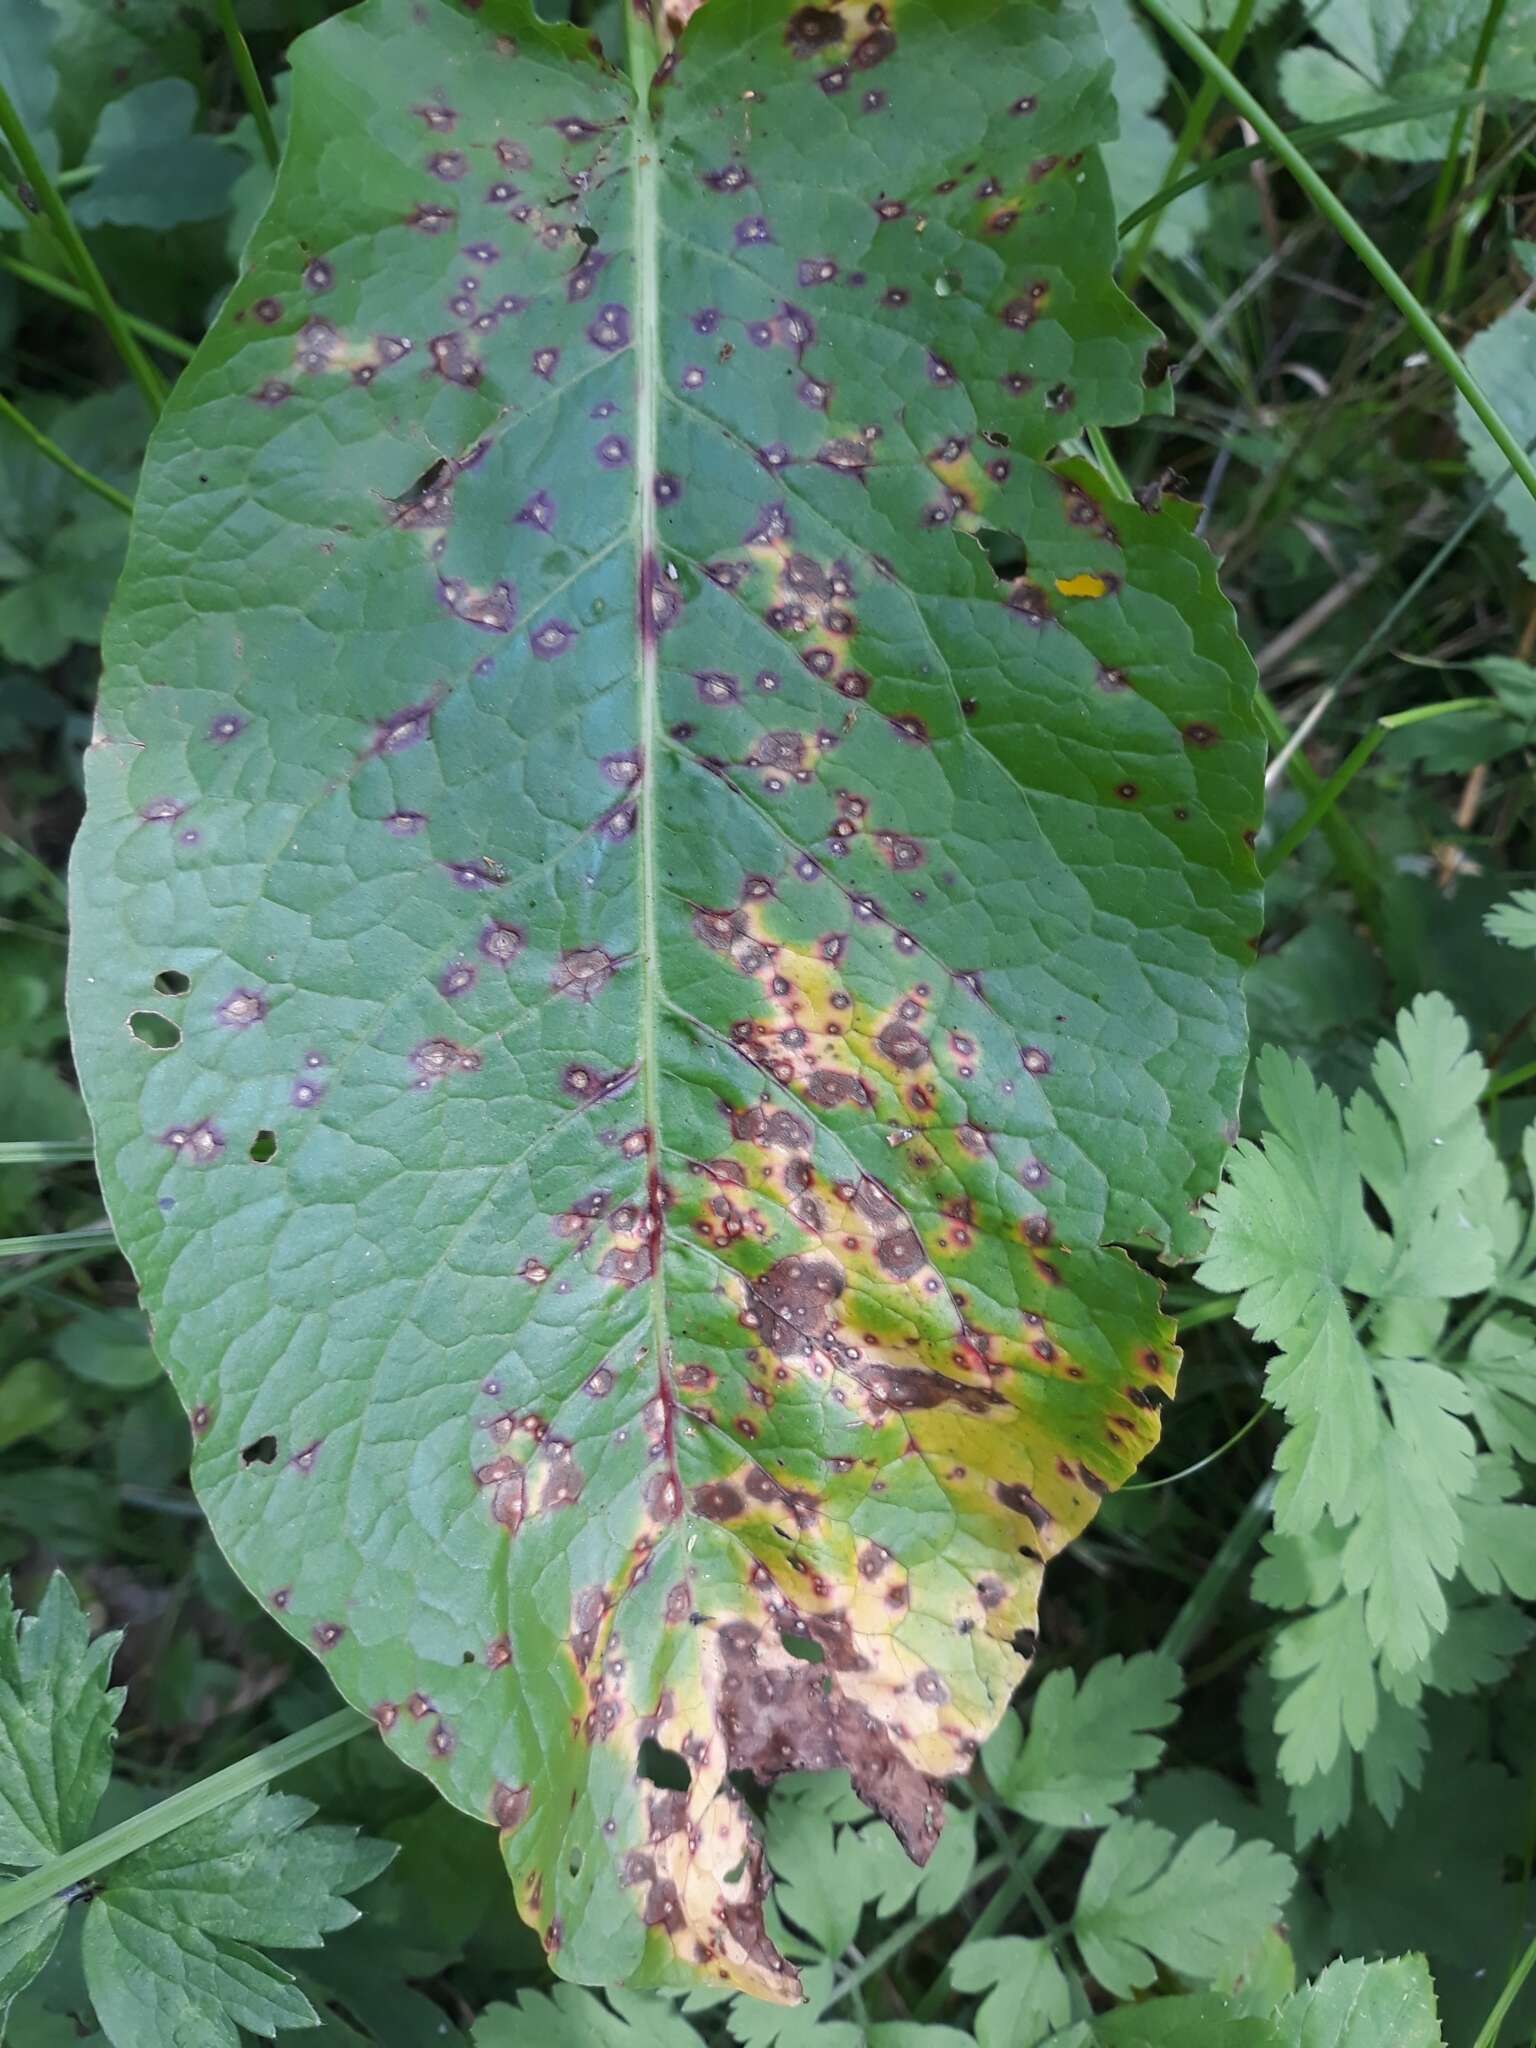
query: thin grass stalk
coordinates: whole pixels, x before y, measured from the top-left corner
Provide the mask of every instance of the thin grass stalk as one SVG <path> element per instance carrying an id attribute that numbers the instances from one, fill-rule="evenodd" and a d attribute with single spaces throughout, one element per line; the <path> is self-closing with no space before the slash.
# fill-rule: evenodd
<path id="1" fill-rule="evenodd" d="M 93 313 L 94 307 L 89 296 L 76 285 L 0 250 L 0 267 L 34 288 L 78 309 Z M 194 345 L 154 322 L 125 311 L 122 318 L 131 332 L 155 348 L 184 362 L 190 360 L 195 352 Z"/>
<path id="2" fill-rule="evenodd" d="M 268 105 L 246 40 L 239 26 L 233 0 L 215 0 L 215 8 L 241 90 L 254 123 L 269 167 L 276 173 L 280 158 L 280 147 Z"/>
<path id="3" fill-rule="evenodd" d="M 1177 138 L 1173 155 L 1161 181 L 1161 192 L 1178 183 L 1206 128 L 1221 90 L 1215 76 L 1207 72 L 1189 106 Z M 1218 57 L 1228 68 L 1236 62 L 1255 14 L 1257 0 L 1240 0 L 1218 44 Z M 1152 206 L 1125 258 L 1121 273 L 1121 288 L 1130 294 L 1141 275 L 1156 227 L 1157 199 Z"/>
<path id="4" fill-rule="evenodd" d="M 103 500 L 125 514 L 132 513 L 132 500 L 116 487 L 84 467 L 24 416 L 4 395 L 0 393 L 0 417 L 25 438 L 38 452 L 77 482 Z"/>
<path id="5" fill-rule="evenodd" d="M 1428 310 L 1392 266 L 1368 234 L 1263 106 L 1219 59 L 1196 32 L 1174 14 L 1164 0 L 1138 0 L 1143 9 L 1200 68 L 1215 78 L 1227 98 L 1266 142 L 1314 206 L 1352 250 L 1382 292 L 1398 308 L 1430 357 L 1444 370 L 1528 492 L 1536 501 L 1536 467 Z"/>
<path id="6" fill-rule="evenodd" d="M 166 395 L 166 386 L 141 349 L 45 167 L 10 96 L 0 82 L 0 131 L 76 276 L 109 333 L 119 355 L 155 417 L 159 415 Z"/>

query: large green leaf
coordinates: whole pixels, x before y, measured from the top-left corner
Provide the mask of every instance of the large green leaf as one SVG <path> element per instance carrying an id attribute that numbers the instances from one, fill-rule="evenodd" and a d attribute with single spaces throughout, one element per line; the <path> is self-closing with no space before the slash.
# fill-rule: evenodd
<path id="1" fill-rule="evenodd" d="M 1308 11 L 1307 25 L 1326 47 L 1309 44 L 1287 51 L 1280 62 L 1280 80 L 1287 101 L 1301 121 L 1321 122 L 1375 114 L 1467 90 L 1487 10 L 1486 0 L 1326 0 Z M 1490 90 L 1523 98 L 1536 94 L 1536 7 L 1528 0 L 1511 0 L 1499 23 L 1485 78 Z M 1442 156 L 1450 145 L 1456 116 L 1450 110 L 1427 117 L 1410 113 L 1401 121 L 1362 132 L 1357 145 L 1368 153 L 1411 162 Z"/>
<path id="2" fill-rule="evenodd" d="M 1185 512 L 1110 502 L 1095 472 L 1046 458 L 1086 421 L 1128 421 L 1146 404 L 1150 330 L 1112 287 L 1113 211 L 1095 146 L 1111 122 L 1107 64 L 1089 16 L 1068 5 L 922 0 L 840 9 L 710 0 L 638 109 L 624 79 L 521 1 L 378 0 L 303 39 L 283 178 L 236 289 L 157 430 L 117 607 L 75 873 L 74 1026 L 109 1202 L 194 1429 L 199 1496 L 238 1571 L 405 1756 L 463 1808 L 498 1823 L 520 1905 L 566 1976 L 795 1993 L 762 1928 L 762 1856 L 728 1775 L 841 1764 L 918 1859 L 938 1835 L 944 1775 L 967 1767 L 1024 1669 L 1042 1568 L 1153 1443 L 1177 1357 L 1153 1280 L 1111 1244 L 1190 1251 L 1237 1099 L 1259 789 L 1249 663 Z"/>

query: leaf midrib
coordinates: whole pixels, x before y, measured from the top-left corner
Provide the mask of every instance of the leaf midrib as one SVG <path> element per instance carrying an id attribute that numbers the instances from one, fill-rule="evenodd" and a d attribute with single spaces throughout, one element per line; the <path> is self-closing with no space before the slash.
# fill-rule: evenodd
<path id="1" fill-rule="evenodd" d="M 629 59 L 636 105 L 631 127 L 634 203 L 636 447 L 635 454 L 635 625 L 637 656 L 637 739 L 640 767 L 637 812 L 641 985 L 638 1052 L 647 1143 L 646 1154 L 650 1324 L 674 1513 L 681 1514 L 683 1502 L 674 1442 L 662 1207 L 657 1197 L 662 1135 L 657 1043 L 659 1010 L 667 1000 L 661 977 L 655 778 L 662 754 L 659 711 L 659 637 L 651 612 L 653 577 L 659 573 L 656 512 L 660 388 L 658 171 L 656 138 L 649 107 L 649 81 L 654 52 L 648 28 L 633 7 L 629 13 Z"/>

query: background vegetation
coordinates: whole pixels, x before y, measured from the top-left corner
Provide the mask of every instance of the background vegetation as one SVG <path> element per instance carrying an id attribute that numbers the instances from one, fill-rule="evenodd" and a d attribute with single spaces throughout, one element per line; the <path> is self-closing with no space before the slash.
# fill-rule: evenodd
<path id="1" fill-rule="evenodd" d="M 494 1841 L 368 1740 L 344 1740 L 185 1841 L 183 1906 L 164 1907 L 165 1869 L 122 1867 L 103 1897 L 83 1886 L 54 1959 L 11 2009 L 11 2044 L 221 2042 L 314 2015 L 334 2043 L 620 2043 L 1026 2048 L 1060 2028 L 1076 2041 L 1431 2043 L 1413 1977 L 1341 1977 L 1275 2034 L 1258 2018 L 1335 1958 L 1428 1953 L 1448 2043 L 1530 2041 L 1530 1995 L 1485 2025 L 1536 1924 L 1536 1679 L 1521 1602 L 1536 1597 L 1536 1546 L 1522 1494 L 1536 1450 L 1528 1134 L 1536 1104 L 1536 918 L 1511 895 L 1535 879 L 1536 509 L 1406 317 L 1187 55 L 1122 0 L 1098 0 L 1122 110 L 1111 172 L 1127 227 L 1123 279 L 1168 333 L 1179 411 L 1129 431 L 1109 454 L 1134 490 L 1175 487 L 1196 499 L 1274 710 L 1268 932 L 1249 987 L 1267 1099 L 1251 1088 L 1244 1129 L 1267 1146 L 1236 1165 L 1211 1262 L 1170 1282 L 1187 1334 L 1183 1388 L 1155 1460 L 1050 1574 L 1035 1671 L 925 1876 L 832 1780 L 785 1781 L 768 1802 L 768 1846 L 810 2010 L 557 1993 L 503 1881 Z M 148 423 L 141 397 L 0 150 L 0 1136 L 0 1554 L 27 1609 L 61 1567 L 96 1629 L 122 1630 L 117 1757 L 94 1824 L 110 1825 L 331 1713 L 327 1682 L 233 1580 L 188 1491 L 186 1422 L 149 1351 L 130 1278 L 106 1236 L 69 1062 L 62 998 L 64 883 L 107 605 Z M 1519 443 L 1536 443 L 1536 13 L 1526 0 L 1323 0 L 1317 5 L 1178 0 L 1174 18 L 1207 38 L 1291 132 L 1490 393 Z M 168 0 L 3 0 L 0 71 L 115 298 L 171 378 L 226 289 L 271 177 L 217 6 Z M 240 17 L 281 130 L 287 46 L 328 0 L 241 0 Z M 1345 1135 L 1282 1054 L 1347 1100 L 1398 1029 L 1403 1050 L 1379 1069 L 1401 1165 L 1386 1172 L 1368 1114 Z M 100 1662 L 61 1588 L 28 1641 L 77 1699 L 100 1696 Z M 59 1717 L 25 1651 L 16 1671 L 0 1653 L 0 1758 Z M 297 1986 L 252 1988 L 252 1943 L 276 1948 Z M 92 490 L 26 441 L 22 420 L 91 473 Z M 1135 209 L 1180 178 L 1190 189 L 1138 224 Z M 42 1860 L 0 1826 L 0 1864 Z M 614 38 L 617 2 L 577 14 Z"/>

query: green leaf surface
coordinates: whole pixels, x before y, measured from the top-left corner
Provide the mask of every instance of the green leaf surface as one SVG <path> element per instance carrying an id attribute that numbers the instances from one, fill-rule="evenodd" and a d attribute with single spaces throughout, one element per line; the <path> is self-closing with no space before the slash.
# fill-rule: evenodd
<path id="1" fill-rule="evenodd" d="M 1112 189 L 1117 216 L 1122 218 L 1159 192 L 1174 152 L 1174 136 L 1156 111 L 1169 92 L 1169 77 L 1156 40 L 1129 0 L 1093 0 L 1093 9 L 1114 65 L 1114 87 L 1119 133 L 1104 145 L 1104 161 Z M 1158 215 L 1152 245 L 1168 257 L 1186 257 L 1208 222 L 1207 193 L 1198 188 L 1163 208 Z"/>
<path id="2" fill-rule="evenodd" d="M 977 2048 L 1035 2048 L 1049 2032 L 1068 2023 L 1072 2004 L 1067 1981 L 1048 1941 L 1013 1936 L 963 1942 L 949 1968 L 955 1990 L 970 1993 L 985 1992 L 973 2023 Z"/>
<path id="3" fill-rule="evenodd" d="M 394 1845 L 360 1839 L 351 1828 L 303 1825 L 315 1809 L 309 1802 L 286 1795 L 259 1794 L 236 1805 L 218 1808 L 114 1864 L 87 1911 L 81 1951 L 92 2004 L 114 2048 L 239 2048 L 240 2027 L 268 2039 L 281 2029 L 314 2025 L 315 2011 L 288 1971 L 262 1952 L 262 1947 L 309 1948 L 358 1917 L 343 1895 L 376 1877 L 394 1854 Z"/>
<path id="4" fill-rule="evenodd" d="M 125 1694 L 107 1685 L 108 1671 L 120 1637 L 103 1633 L 91 1639 L 89 1623 L 67 1579 L 58 1572 L 48 1582 L 35 1615 L 16 1614 L 8 1578 L 0 1578 L 0 1864 L 14 1872 L 33 1869 L 86 1838 L 110 1776 L 114 1726 Z M 63 1925 L 64 1903 L 51 1900 L 0 1927 L 0 2033 L 12 1999 L 49 1961 Z"/>
<path id="5" fill-rule="evenodd" d="M 70 1372 L 89 1383 L 126 1392 L 155 1383 L 160 1369 L 149 1344 L 143 1316 L 137 1310 L 97 1310 L 86 1307 L 77 1309 L 68 1323 L 59 1330 L 53 1340 L 55 1353 Z"/>
<path id="6" fill-rule="evenodd" d="M 1032 1705 L 1028 1733 L 1021 1738 L 1017 1719 L 1007 1716 L 984 1750 L 984 1768 L 999 1796 L 1018 1812 L 1042 1824 L 1070 1828 L 1106 1825 L 1134 1789 L 1136 1773 L 1156 1766 L 1165 1745 L 1157 1732 L 1177 1719 L 1182 1679 L 1178 1663 L 1158 1653 L 1143 1653 L 1127 1660 L 1115 1655 L 1091 1666 L 1080 1686 L 1071 1670 L 1053 1671 L 1043 1680 Z"/>
<path id="7" fill-rule="evenodd" d="M 75 219 L 83 227 L 107 224 L 164 230 L 184 222 L 217 218 L 225 209 L 242 161 L 214 137 L 195 133 L 199 102 L 194 87 L 182 78 L 159 78 L 124 94 L 105 107 L 86 156 L 98 174 L 72 204 Z"/>
<path id="8" fill-rule="evenodd" d="M 47 170 L 56 171 L 59 151 L 50 120 L 58 83 L 53 57 L 55 25 L 45 0 L 7 0 L 3 36 L 0 40 L 0 80 Z M 0 197 L 0 230 L 18 230 L 27 224 L 7 198 Z M 19 167 L 4 144 L 0 142 L 0 166 L 12 184 L 20 179 Z"/>
<path id="9" fill-rule="evenodd" d="M 235 1569 L 408 1761 L 501 1834 L 520 1906 L 565 1976 L 795 1994 L 762 1924 L 762 1857 L 727 1775 L 841 1766 L 919 1860 L 938 1838 L 944 1775 L 966 1768 L 1017 1684 L 1043 1567 L 1152 1445 L 1176 1358 L 1153 1280 L 1113 1246 L 1195 1250 L 1244 1060 L 1240 978 L 1254 929 L 1259 760 L 1248 663 L 1186 512 L 1114 503 L 1092 470 L 1048 461 L 1069 435 L 1143 411 L 1150 330 L 1113 288 L 1113 210 L 1097 148 L 1114 116 L 1092 19 L 1068 5 L 906 0 L 898 21 L 774 0 L 710 0 L 641 105 L 583 39 L 506 0 L 474 10 L 373 0 L 301 40 L 284 171 L 237 287 L 156 430 L 117 609 L 74 874 L 73 1020 L 108 1201 L 196 1436 L 194 1483 Z M 992 571 L 980 532 L 1008 537 L 1015 572 Z"/>
<path id="10" fill-rule="evenodd" d="M 523 2048 L 534 2040 L 543 2048 L 699 2048 L 700 2036 L 689 2022 L 660 1999 L 611 1994 L 611 2003 L 573 1985 L 557 1985 L 550 1994 L 530 1990 L 519 1993 L 516 2005 L 498 2004 L 488 2007 L 475 2022 L 471 2035 L 473 2048 Z"/>
<path id="11" fill-rule="evenodd" d="M 1424 1956 L 1410 1955 L 1380 1962 L 1338 1960 L 1288 2001 L 1278 2020 L 1277 2048 L 1441 2048 L 1442 2039 L 1433 1985 Z"/>
<path id="12" fill-rule="evenodd" d="M 1509 898 L 1489 911 L 1484 918 L 1485 929 L 1494 937 L 1524 950 L 1536 950 L 1536 890 L 1526 889 L 1514 892 Z"/>
<path id="13" fill-rule="evenodd" d="M 120 1637 L 112 1633 L 91 1637 L 89 1622 L 66 1578 L 58 1572 L 49 1580 L 35 1615 L 16 1615 L 8 1579 L 0 1580 L 0 1865 L 27 1870 L 78 1844 L 87 1836 L 110 1775 L 115 1723 L 124 1697 L 122 1690 L 109 1688 L 106 1677 Z"/>
<path id="14" fill-rule="evenodd" d="M 1527 450 L 1536 444 L 1536 311 L 1517 304 L 1473 337 L 1463 348 L 1463 360 L 1516 439 Z M 1459 394 L 1456 401 L 1456 424 L 1473 467 L 1485 486 L 1499 486 L 1496 510 L 1522 550 L 1526 575 L 1536 572 L 1536 503 L 1513 477 L 1508 464 Z"/>
<path id="15" fill-rule="evenodd" d="M 1487 9 L 1487 0 L 1328 0 L 1308 13 L 1308 26 L 1322 42 L 1287 51 L 1280 61 L 1281 86 L 1288 104 L 1300 120 L 1319 123 L 1388 110 L 1400 103 L 1465 91 L 1470 83 L 1471 64 Z M 1527 0 L 1511 0 L 1500 20 L 1487 81 L 1494 90 L 1516 96 L 1536 96 L 1536 11 Z M 1368 153 L 1413 163 L 1445 156 L 1455 115 L 1444 112 L 1367 129 L 1358 136 L 1357 146 Z"/>
<path id="16" fill-rule="evenodd" d="M 1231 1831 L 1215 1821 L 1205 1824 L 1183 1843 L 1152 1823 L 1121 1818 L 1098 1840 L 1080 1889 L 1072 1926 L 1089 1971 L 1112 1994 L 1126 1998 L 1154 1981 L 1157 1961 L 1189 1978 L 1208 1981 L 1256 1945 L 1281 1912 L 1296 1880 L 1292 1863 L 1261 1840 L 1238 1844 Z"/>
<path id="17" fill-rule="evenodd" d="M 63 658 L 74 643 L 95 641 L 122 564 L 126 539 L 121 511 L 89 494 L 26 441 L 8 429 L 0 437 L 0 653 L 28 666 L 47 667 Z M 130 386 L 121 385 L 74 402 L 29 400 L 28 417 L 74 459 L 118 488 L 131 487 L 143 453 L 146 429 L 142 403 Z"/>

